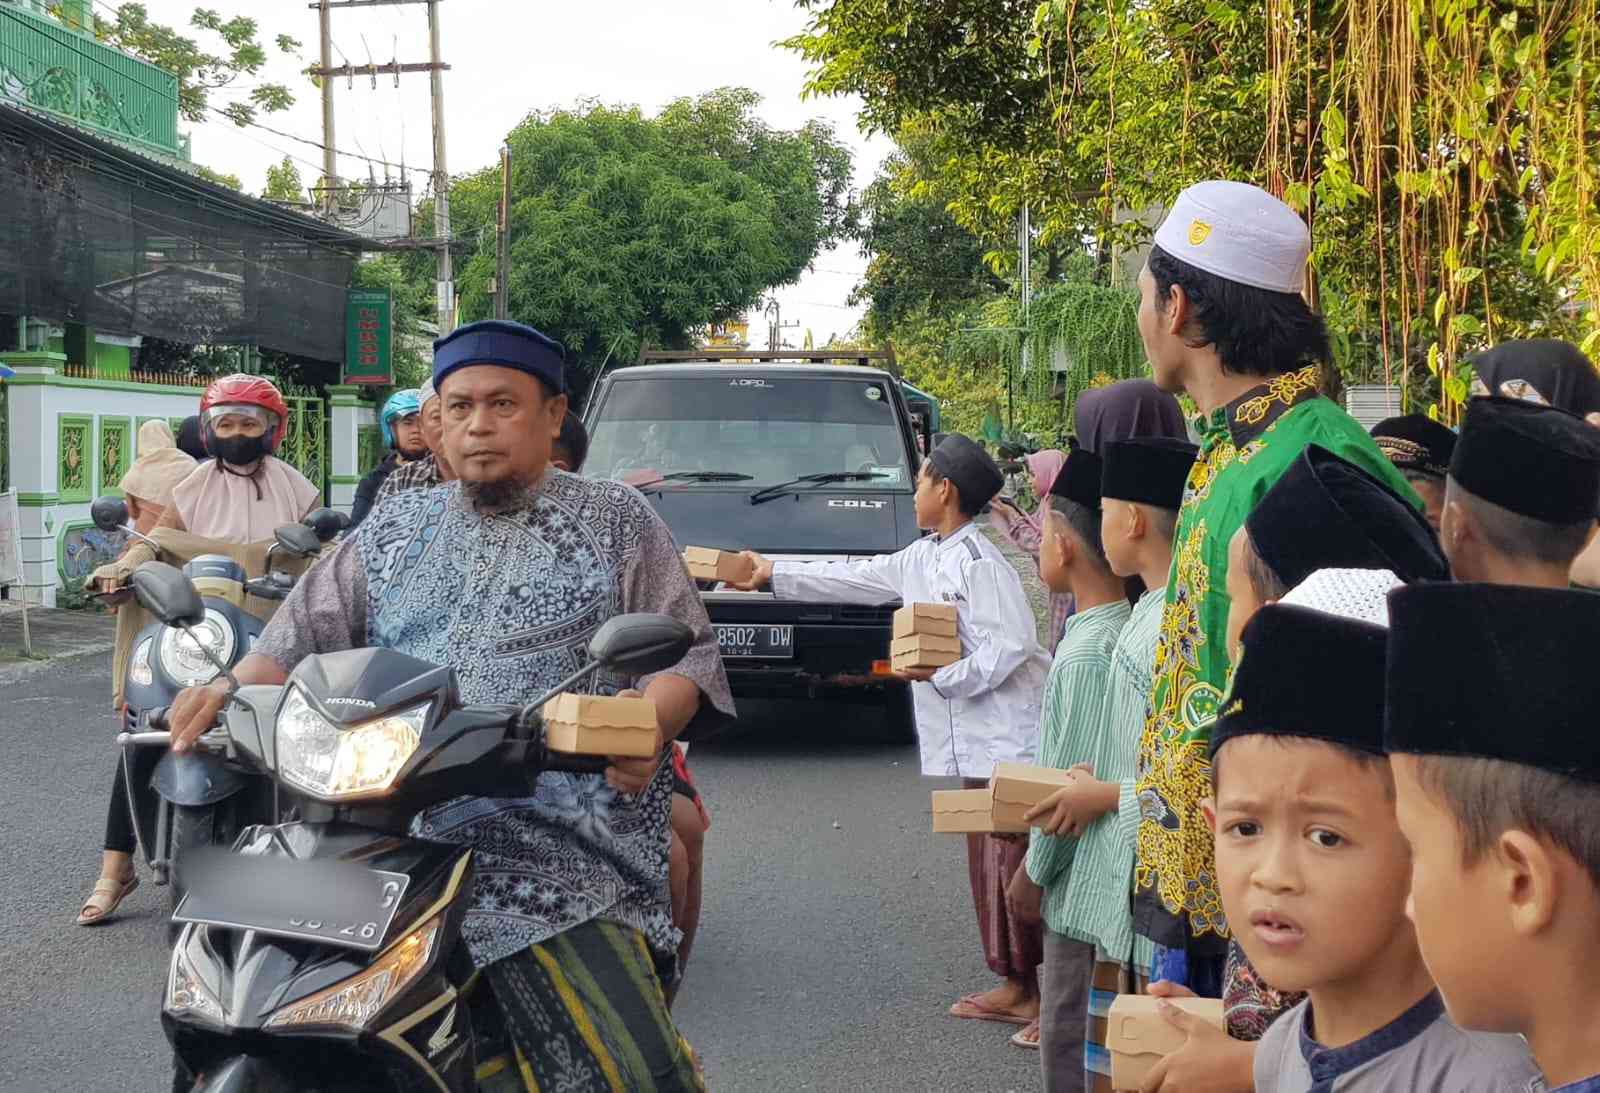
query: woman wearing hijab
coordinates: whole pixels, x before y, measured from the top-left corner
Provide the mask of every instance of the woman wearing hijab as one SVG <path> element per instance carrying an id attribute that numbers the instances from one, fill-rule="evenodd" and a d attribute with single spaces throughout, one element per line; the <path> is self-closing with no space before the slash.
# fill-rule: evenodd
<path id="1" fill-rule="evenodd" d="M 196 460 L 178 448 L 170 426 L 164 420 L 156 419 L 141 424 L 138 434 L 137 458 L 118 484 L 125 498 L 136 532 L 147 535 L 164 514 L 163 502 L 169 495 L 173 487 L 191 474 L 197 464 Z"/>
<path id="2" fill-rule="evenodd" d="M 1504 342 L 1474 358 L 1473 396 L 1498 395 L 1553 406 L 1586 419 L 1592 425 L 1600 427 L 1600 375 L 1591 361 L 1573 344 L 1557 339 L 1529 339 Z M 1600 537 L 1595 538 L 1573 563 L 1570 576 L 1573 584 L 1600 591 Z"/>
<path id="3" fill-rule="evenodd" d="M 126 502 L 135 532 L 148 535 L 165 514 L 162 499 L 169 497 L 174 486 L 189 476 L 196 468 L 196 460 L 177 448 L 172 431 L 164 420 L 150 420 L 139 428 L 136 460 L 118 483 Z M 119 759 L 108 811 L 100 877 L 77 915 L 79 925 L 92 925 L 112 913 L 139 883 L 132 861 L 135 842 L 122 767 Z M 109 608 L 116 610 L 116 601 L 108 601 Z"/>
<path id="4" fill-rule="evenodd" d="M 1046 508 L 1045 501 L 1053 484 L 1066 462 L 1066 453 L 1052 449 L 1031 454 L 1024 459 L 1040 506 L 1032 515 L 1023 513 L 1013 505 L 997 498 L 990 502 L 994 526 L 1018 548 L 1028 553 L 1037 564 Z M 1066 622 L 1073 612 L 1072 594 L 1051 592 L 1049 606 L 1049 630 L 1046 648 L 1053 652 L 1062 637 Z"/>

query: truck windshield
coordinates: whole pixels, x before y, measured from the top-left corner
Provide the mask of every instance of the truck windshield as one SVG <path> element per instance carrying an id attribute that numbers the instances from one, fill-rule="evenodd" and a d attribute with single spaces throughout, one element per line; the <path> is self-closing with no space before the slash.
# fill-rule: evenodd
<path id="1" fill-rule="evenodd" d="M 614 381 L 590 426 L 591 446 L 585 472 L 640 485 L 668 479 L 675 488 L 717 488 L 718 482 L 692 473 L 739 471 L 738 489 L 747 491 L 825 472 L 859 472 L 870 477 L 836 483 L 843 490 L 910 489 L 912 484 L 902 433 L 890 395 L 882 381 L 844 378 L 728 377 L 662 376 Z"/>

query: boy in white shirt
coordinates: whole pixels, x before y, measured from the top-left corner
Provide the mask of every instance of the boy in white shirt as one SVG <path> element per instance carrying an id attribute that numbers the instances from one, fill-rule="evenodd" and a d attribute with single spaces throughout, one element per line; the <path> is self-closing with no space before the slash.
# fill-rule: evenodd
<path id="1" fill-rule="evenodd" d="M 779 598 L 867 604 L 920 603 L 956 604 L 963 659 L 938 670 L 900 672 L 912 687 L 924 776 L 960 776 L 968 787 L 984 786 L 998 761 L 1032 762 L 1035 756 L 1040 699 L 1050 662 L 1037 640 L 1037 624 L 1016 570 L 973 520 L 1004 483 L 998 467 L 982 448 L 964 436 L 950 435 L 930 454 L 918 476 L 915 503 L 919 527 L 933 533 L 899 552 L 854 562 L 773 562 L 747 551 L 756 569 L 747 590 L 769 587 Z M 1010 837 L 969 835 L 969 877 L 989 967 L 1007 981 L 999 989 L 967 995 L 950 1008 L 955 1017 L 1029 1025 L 1038 1015 L 1037 967 L 1041 958 L 1041 929 L 1011 917 L 1004 898 L 1007 885 L 1026 854 L 1026 843 Z"/>

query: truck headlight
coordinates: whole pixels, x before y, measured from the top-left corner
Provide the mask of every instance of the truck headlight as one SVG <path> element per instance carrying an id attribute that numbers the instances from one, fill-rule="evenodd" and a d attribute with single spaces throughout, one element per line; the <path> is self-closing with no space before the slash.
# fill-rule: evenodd
<path id="1" fill-rule="evenodd" d="M 201 650 L 200 645 L 205 645 L 224 665 L 230 662 L 237 646 L 237 638 L 227 618 L 216 609 L 208 607 L 202 620 L 192 627 L 194 637 L 175 627 L 165 627 L 160 636 L 160 662 L 165 672 L 180 686 L 202 685 L 217 677 L 219 670 Z"/>
<path id="2" fill-rule="evenodd" d="M 317 712 L 298 687 L 291 687 L 277 716 L 277 769 L 285 781 L 321 799 L 336 800 L 385 792 L 417 747 L 430 703 L 349 727 L 334 724 Z"/>
<path id="3" fill-rule="evenodd" d="M 153 682 L 153 669 L 151 663 L 151 657 L 154 638 L 146 638 L 138 644 L 131 659 L 129 671 L 129 675 L 133 682 L 141 686 L 150 686 Z"/>
<path id="4" fill-rule="evenodd" d="M 225 1024 L 222 1007 L 215 994 L 190 963 L 187 953 L 188 944 L 179 944 L 173 951 L 164 1007 L 170 1013 L 196 1016 L 215 1024 Z M 190 931 L 188 937 L 194 937 L 194 931 Z"/>
<path id="5" fill-rule="evenodd" d="M 418 926 L 382 954 L 372 965 L 351 978 L 278 1010 L 263 1025 L 267 1028 L 310 1025 L 335 1025 L 361 1029 L 409 985 L 429 965 L 442 924 L 442 914 Z"/>

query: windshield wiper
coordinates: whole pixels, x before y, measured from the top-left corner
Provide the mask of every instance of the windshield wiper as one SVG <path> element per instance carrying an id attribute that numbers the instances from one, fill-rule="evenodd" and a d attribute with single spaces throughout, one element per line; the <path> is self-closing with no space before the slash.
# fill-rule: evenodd
<path id="1" fill-rule="evenodd" d="M 762 488 L 751 495 L 751 504 L 758 504 L 774 499 L 796 486 L 815 485 L 848 481 L 860 481 L 894 477 L 890 474 L 881 472 L 845 472 L 841 471 L 806 475 Z"/>
<path id="2" fill-rule="evenodd" d="M 671 473 L 661 477 L 660 481 L 678 481 L 725 482 L 746 481 L 753 479 L 752 475 L 735 472 L 715 471 L 688 471 Z"/>

